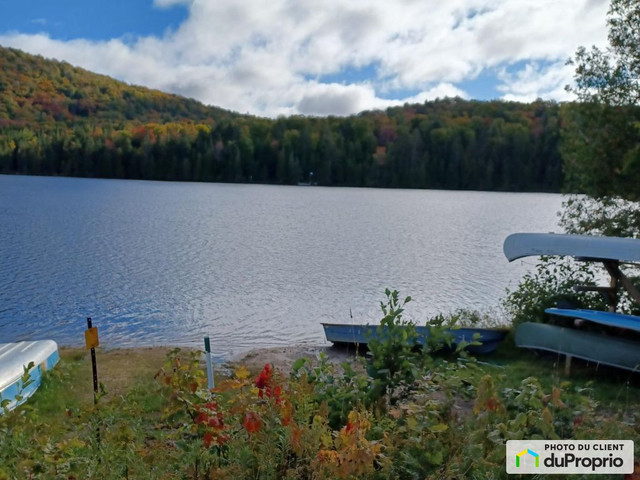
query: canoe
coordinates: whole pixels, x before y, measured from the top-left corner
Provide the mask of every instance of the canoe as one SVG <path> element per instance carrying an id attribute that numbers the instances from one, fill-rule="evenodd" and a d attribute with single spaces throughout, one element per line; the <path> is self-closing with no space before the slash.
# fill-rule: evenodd
<path id="1" fill-rule="evenodd" d="M 584 320 L 611 327 L 615 327 L 640 332 L 640 317 L 631 315 L 627 315 L 618 313 L 598 311 L 582 309 L 569 309 L 549 308 L 544 311 L 552 315 Z"/>
<path id="2" fill-rule="evenodd" d="M 623 338 L 604 335 L 597 333 L 552 325 L 547 324 L 526 322 L 519 325 L 515 333 L 515 342 L 518 347 L 543 350 L 579 358 L 591 362 L 634 371 L 640 371 L 640 343 Z"/>
<path id="3" fill-rule="evenodd" d="M 576 309 L 547 308 L 546 313 L 559 317 L 584 320 L 591 323 L 615 328 L 612 330 L 595 331 L 537 323 L 524 323 L 518 326 L 515 333 L 515 342 L 518 347 L 546 350 L 567 356 L 567 371 L 572 356 L 596 363 L 635 371 L 640 368 L 640 343 L 635 332 L 640 332 L 640 317 L 610 312 Z M 640 302 L 640 291 L 619 268 L 621 263 L 630 262 L 640 262 L 640 239 L 579 235 L 528 233 L 517 233 L 508 236 L 504 241 L 503 250 L 506 258 L 510 261 L 529 256 L 570 256 L 579 260 L 602 262 L 611 277 L 610 285 L 604 287 L 588 285 L 573 287 L 578 291 L 596 291 L 607 295 L 610 308 L 614 311 L 618 303 L 618 286 L 623 287 L 634 300 Z M 623 338 L 615 329 L 626 329 L 628 334 Z"/>
<path id="4" fill-rule="evenodd" d="M 640 262 L 640 239 L 582 235 L 531 233 L 515 233 L 506 238 L 503 245 L 503 251 L 506 257 L 510 261 L 529 256 L 551 255 L 568 256 L 585 259 L 602 260 L 609 260 L 623 262 Z"/>
<path id="5" fill-rule="evenodd" d="M 59 360 L 59 355 L 56 342 L 52 340 L 41 340 L 37 341 L 0 344 L 0 402 L 8 400 L 7 408 L 10 410 L 23 403 L 34 394 L 41 383 L 43 373 L 56 365 Z M 22 378 L 24 374 L 24 368 L 28 366 L 31 361 L 35 366 L 29 371 L 31 382 L 24 388 Z M 0 414 L 4 413 L 0 408 Z M 18 395 L 22 398 L 17 399 Z"/>
<path id="6" fill-rule="evenodd" d="M 467 349 L 470 353 L 479 354 L 489 353 L 495 350 L 503 340 L 508 332 L 508 329 L 470 328 L 453 328 L 447 330 L 452 336 L 452 342 L 455 346 L 463 341 L 469 342 L 473 341 L 475 333 L 479 335 L 479 341 L 481 345 L 468 346 Z M 378 338 L 377 325 L 348 324 L 340 324 L 322 323 L 327 341 L 337 344 L 349 344 L 366 345 L 371 338 Z M 416 326 L 418 337 L 418 343 L 423 345 L 429 334 L 427 326 Z"/>

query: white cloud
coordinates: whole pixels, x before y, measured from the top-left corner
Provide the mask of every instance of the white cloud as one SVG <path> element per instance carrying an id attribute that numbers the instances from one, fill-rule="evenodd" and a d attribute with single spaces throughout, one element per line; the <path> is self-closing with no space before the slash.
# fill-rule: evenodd
<path id="1" fill-rule="evenodd" d="M 568 79 L 573 75 L 573 68 L 564 62 L 558 62 L 548 65 L 542 65 L 534 63 L 528 63 L 521 69 L 513 73 L 509 73 L 505 70 L 500 71 L 499 78 L 503 83 L 497 88 L 504 94 L 504 100 L 524 102 L 530 102 L 540 98 L 552 98 L 558 100 L 569 100 L 572 96 L 564 89 Z"/>
<path id="2" fill-rule="evenodd" d="M 425 101 L 432 100 L 439 98 L 454 97 L 468 98 L 468 94 L 451 83 L 441 83 L 412 97 L 407 98 L 402 100 L 402 103 L 424 103 Z"/>
<path id="3" fill-rule="evenodd" d="M 367 86 L 353 85 L 346 86 L 337 84 L 320 84 L 306 90 L 302 97 L 296 105 L 296 109 L 302 114 L 317 115 L 326 115 L 330 114 L 345 115 L 356 111 L 363 110 L 371 102 L 375 100 L 375 94 L 371 88 Z"/>
<path id="4" fill-rule="evenodd" d="M 507 99 L 528 99 L 533 95 L 553 99 L 565 99 L 564 85 L 572 79 L 571 71 L 562 65 L 580 45 L 603 44 L 606 39 L 606 0 L 450 0 L 446 2 L 435 0 L 344 1 L 338 0 L 236 0 L 229 2 L 210 0 L 154 0 L 154 5 L 160 9 L 183 3 L 188 9 L 189 15 L 176 31 L 168 31 L 161 37 L 140 37 L 97 42 L 86 40 L 59 41 L 46 36 L 11 33 L 0 34 L 0 44 L 59 59 L 127 81 L 197 98 L 207 103 L 242 112 L 273 116 L 284 113 L 321 114 L 344 114 L 447 95 L 469 96 L 454 84 L 473 79 L 487 69 L 502 70 L 499 89 Z M 338 83 L 321 83 L 322 77 L 360 68 L 375 64 L 376 78 Z M 504 66 L 529 65 L 516 73 Z M 402 98 L 387 100 L 394 92 Z"/>

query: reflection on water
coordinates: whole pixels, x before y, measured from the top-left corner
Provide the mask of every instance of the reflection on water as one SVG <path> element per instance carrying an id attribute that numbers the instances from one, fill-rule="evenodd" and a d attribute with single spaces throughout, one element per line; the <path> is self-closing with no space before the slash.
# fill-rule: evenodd
<path id="1" fill-rule="evenodd" d="M 387 286 L 413 298 L 407 314 L 419 322 L 436 313 L 461 307 L 485 309 L 497 305 L 507 286 L 515 286 L 522 273 L 534 262 L 508 264 L 502 253 L 502 243 L 507 234 L 518 231 L 558 231 L 556 213 L 562 204 L 560 195 L 434 191 L 175 183 L 8 176 L 0 176 L 0 342 L 47 337 L 64 344 L 81 345 L 87 315 L 99 326 L 102 345 L 123 346 L 167 344 L 200 346 L 203 335 L 211 335 L 212 347 L 221 357 L 254 347 L 306 342 L 323 343 L 322 322 L 347 322 L 370 323 L 380 320 L 379 303 Z"/>

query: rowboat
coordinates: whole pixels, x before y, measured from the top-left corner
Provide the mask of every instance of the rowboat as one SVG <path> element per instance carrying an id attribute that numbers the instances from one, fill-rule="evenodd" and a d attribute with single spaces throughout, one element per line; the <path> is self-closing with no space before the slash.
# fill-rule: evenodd
<path id="1" fill-rule="evenodd" d="M 450 328 L 445 331 L 450 335 L 452 346 L 456 346 L 462 342 L 480 341 L 480 345 L 469 345 L 465 348 L 472 354 L 485 354 L 494 351 L 500 344 L 508 333 L 508 329 L 492 328 Z M 327 341 L 337 344 L 367 345 L 371 339 L 384 337 L 385 327 L 379 330 L 379 326 L 375 325 L 322 323 Z M 415 326 L 418 344 L 424 345 L 429 335 L 429 329 L 425 326 Z"/>
<path id="2" fill-rule="evenodd" d="M 43 373 L 56 365 L 59 360 L 58 346 L 54 340 L 41 340 L 36 341 L 0 344 L 0 402 L 4 403 L 5 408 L 11 410 L 23 403 L 32 396 L 41 384 Z M 28 371 L 28 381 L 25 377 L 25 371 L 32 362 L 33 366 Z M 4 409 L 0 409 L 0 415 Z"/>

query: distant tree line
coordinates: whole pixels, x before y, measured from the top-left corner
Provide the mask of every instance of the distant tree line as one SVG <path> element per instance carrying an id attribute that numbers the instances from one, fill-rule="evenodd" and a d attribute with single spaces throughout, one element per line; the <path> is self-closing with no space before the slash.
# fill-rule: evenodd
<path id="1" fill-rule="evenodd" d="M 0 173 L 167 180 L 272 183 L 277 184 L 316 183 L 320 185 L 560 192 L 563 186 L 563 161 L 561 137 L 576 138 L 574 118 L 583 106 L 539 101 L 528 104 L 496 101 L 486 102 L 446 99 L 370 112 L 343 118 L 294 117 L 269 119 L 236 114 L 181 97 L 126 84 L 59 62 L 0 47 Z M 573 160 L 578 150 L 565 148 L 564 157 Z"/>
<path id="2" fill-rule="evenodd" d="M 274 120 L 249 117 L 230 118 L 204 123 L 189 122 L 149 123 L 127 122 L 120 124 L 85 121 L 72 124 L 6 126 L 0 130 L 0 172 L 7 173 L 141 179 L 292 184 L 307 182 L 323 185 L 528 191 L 558 191 L 562 185 L 562 164 L 558 148 L 560 115 L 558 105 L 546 103 L 523 104 L 468 102 L 457 98 L 343 118 L 315 118 L 293 117 Z"/>

